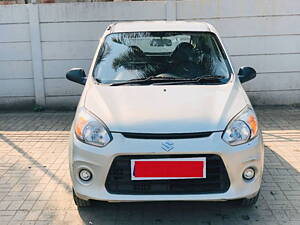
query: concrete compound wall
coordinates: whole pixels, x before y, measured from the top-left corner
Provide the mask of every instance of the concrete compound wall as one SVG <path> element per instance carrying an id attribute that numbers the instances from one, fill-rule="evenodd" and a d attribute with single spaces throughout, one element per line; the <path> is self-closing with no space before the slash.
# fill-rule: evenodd
<path id="1" fill-rule="evenodd" d="M 65 80 L 65 72 L 72 67 L 83 67 L 87 72 L 99 38 L 108 24 L 119 21 L 148 20 L 188 20 L 205 21 L 214 25 L 220 33 L 230 55 L 236 72 L 240 66 L 252 66 L 257 70 L 258 74 L 256 79 L 245 84 L 245 88 L 253 103 L 258 105 L 295 104 L 300 104 L 300 36 L 300 0 L 294 0 L 285 1 L 279 0 L 187 0 L 179 1 L 172 0 L 164 1 L 128 2 L 78 3 L 39 4 L 0 6 L 0 108 L 16 106 L 31 106 L 35 103 L 52 107 L 72 107 L 76 105 L 83 87 Z"/>

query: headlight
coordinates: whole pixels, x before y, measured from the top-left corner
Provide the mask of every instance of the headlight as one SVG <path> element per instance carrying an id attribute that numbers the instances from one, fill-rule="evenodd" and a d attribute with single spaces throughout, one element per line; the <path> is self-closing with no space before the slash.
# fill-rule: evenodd
<path id="1" fill-rule="evenodd" d="M 78 114 L 76 118 L 75 125 L 75 133 L 78 139 L 83 142 L 88 144 L 97 146 L 102 147 L 106 146 L 112 139 L 112 137 L 108 129 L 105 124 L 98 119 L 93 115 L 83 108 Z"/>
<path id="2" fill-rule="evenodd" d="M 256 116 L 253 110 L 250 106 L 247 106 L 246 108 L 242 110 L 239 114 L 232 119 L 227 126 L 226 130 L 224 132 L 222 137 L 225 142 L 233 146 L 243 144 L 251 140 L 258 135 L 258 124 Z"/>

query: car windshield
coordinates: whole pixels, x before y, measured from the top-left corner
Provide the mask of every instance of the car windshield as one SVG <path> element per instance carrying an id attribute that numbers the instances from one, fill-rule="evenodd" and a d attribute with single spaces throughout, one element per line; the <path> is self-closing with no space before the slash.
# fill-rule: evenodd
<path id="1" fill-rule="evenodd" d="M 208 32 L 126 32 L 122 33 L 115 33 L 108 35 L 99 50 L 93 73 L 94 78 L 98 81 L 105 84 L 135 80 L 140 80 L 152 78 L 172 78 L 173 82 L 177 80 L 183 80 L 196 79 L 205 76 L 211 76 L 222 77 L 219 82 L 224 83 L 228 81 L 232 72 L 227 58 L 215 34 Z"/>

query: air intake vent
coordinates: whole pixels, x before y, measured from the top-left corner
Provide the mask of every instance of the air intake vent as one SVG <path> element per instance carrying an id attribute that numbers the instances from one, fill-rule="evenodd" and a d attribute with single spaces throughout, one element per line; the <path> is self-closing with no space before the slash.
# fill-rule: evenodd
<path id="1" fill-rule="evenodd" d="M 114 194 L 152 195 L 159 194 L 169 195 L 176 194 L 201 194 L 224 193 L 229 189 L 230 183 L 228 175 L 224 164 L 220 156 L 209 154 L 198 154 L 196 155 L 143 155 L 119 156 L 115 158 L 112 164 L 106 180 L 106 188 L 109 193 Z M 164 180 L 131 180 L 131 159 L 149 159 L 153 158 L 157 159 L 170 158 L 183 158 L 186 157 L 188 158 L 193 157 L 206 157 L 206 179 Z"/>

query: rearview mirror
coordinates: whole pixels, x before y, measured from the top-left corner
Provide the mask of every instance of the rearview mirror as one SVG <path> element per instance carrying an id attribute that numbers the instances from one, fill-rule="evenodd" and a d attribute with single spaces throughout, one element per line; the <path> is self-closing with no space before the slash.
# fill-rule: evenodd
<path id="1" fill-rule="evenodd" d="M 86 75 L 84 70 L 80 68 L 73 68 L 67 72 L 66 77 L 69 80 L 80 84 L 85 85 L 86 81 Z"/>
<path id="2" fill-rule="evenodd" d="M 256 71 L 251 67 L 242 67 L 240 69 L 239 68 L 238 77 L 241 83 L 243 83 L 253 79 L 256 77 Z"/>

